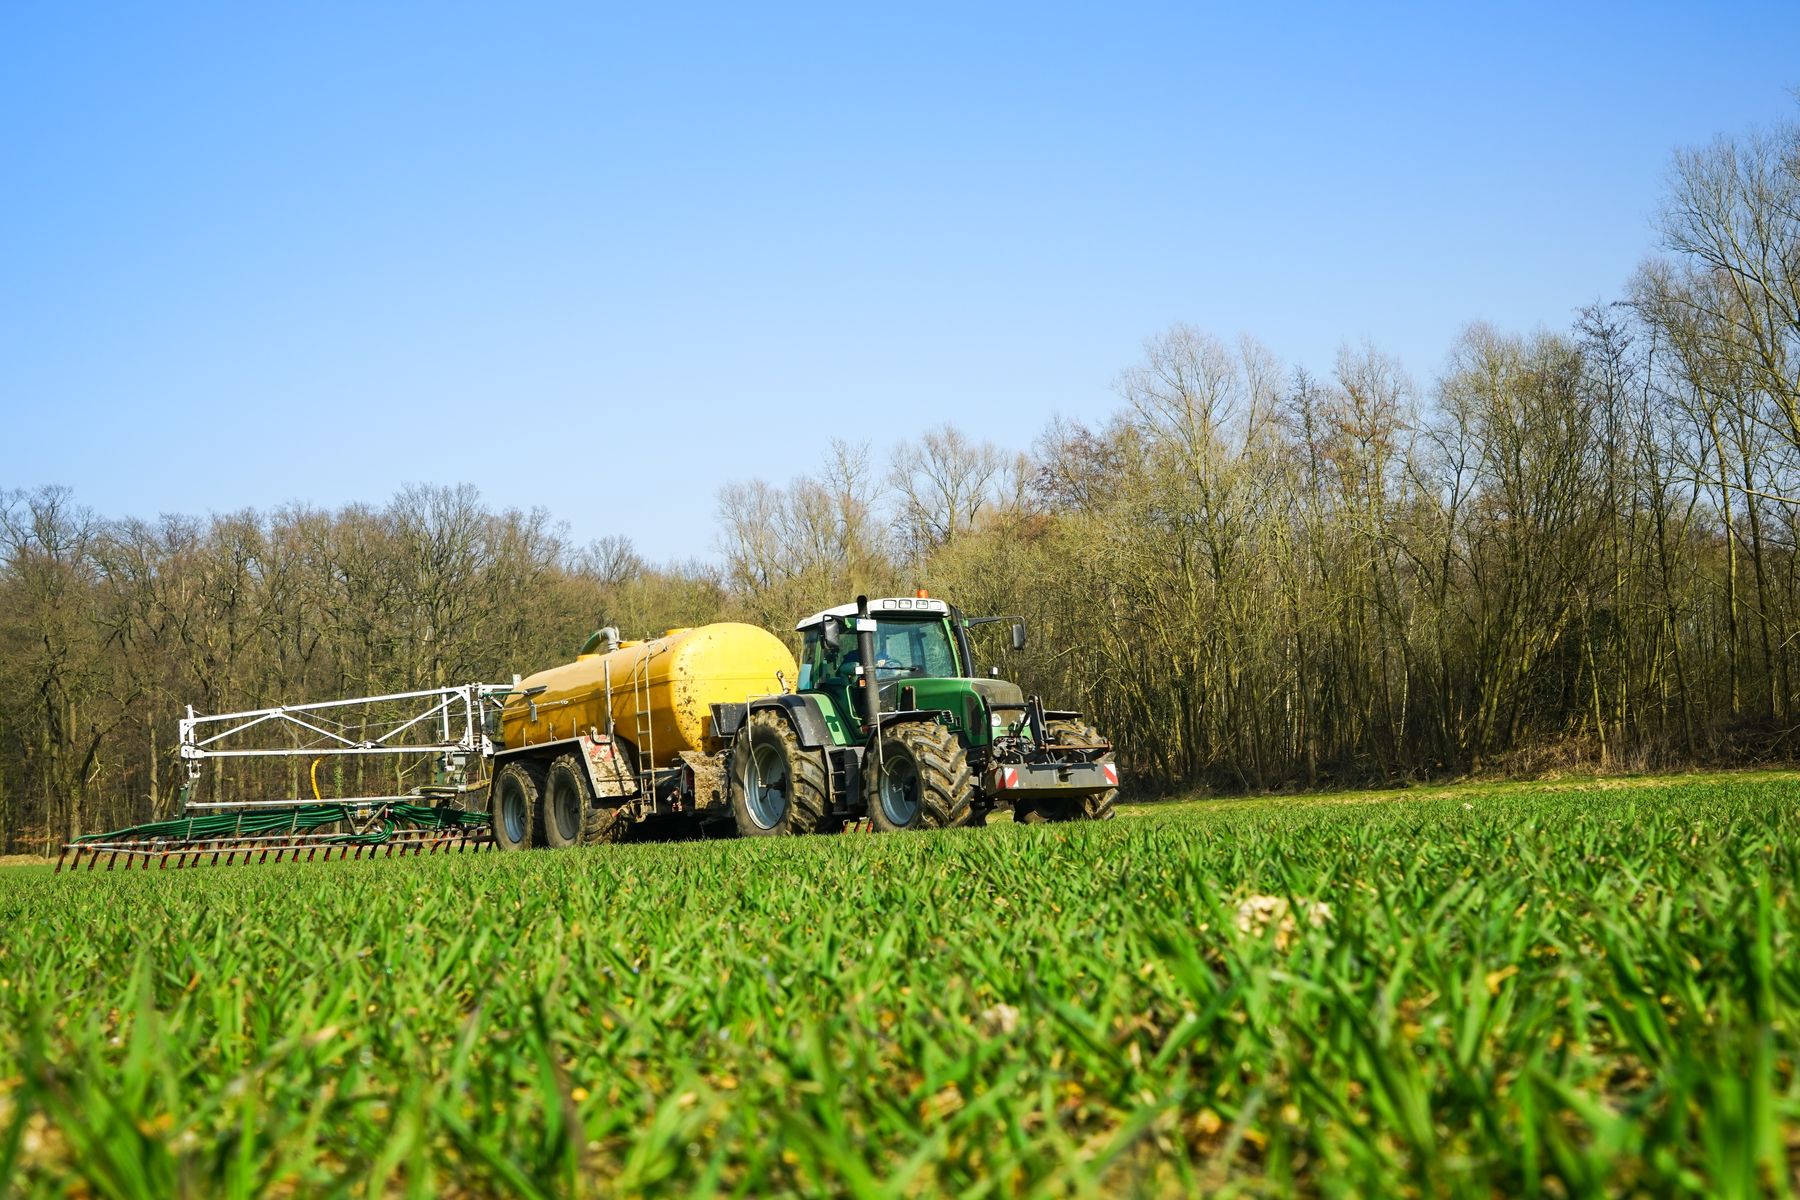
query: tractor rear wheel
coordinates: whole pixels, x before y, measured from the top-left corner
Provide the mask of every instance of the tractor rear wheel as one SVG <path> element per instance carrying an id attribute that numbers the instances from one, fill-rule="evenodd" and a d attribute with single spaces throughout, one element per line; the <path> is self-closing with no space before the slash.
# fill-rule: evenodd
<path id="1" fill-rule="evenodd" d="M 864 796 L 871 825 L 879 832 L 950 828 L 970 824 L 973 819 L 974 777 L 962 745 L 948 729 L 934 721 L 906 721 L 883 730 L 876 750 L 864 756 Z"/>
<path id="2" fill-rule="evenodd" d="M 776 836 L 809 834 L 820 830 L 827 803 L 827 781 L 823 756 L 802 747 L 789 720 L 779 712 L 763 711 L 755 713 L 733 743 L 729 771 L 730 808 L 740 836 Z"/>
<path id="3" fill-rule="evenodd" d="M 505 765 L 496 775 L 491 788 L 490 810 L 496 848 L 507 851 L 529 849 L 533 844 L 541 793 L 544 780 L 541 770 L 532 764 L 514 761 Z"/>
<path id="4" fill-rule="evenodd" d="M 1049 820 L 1110 820 L 1115 816 L 1118 791 L 1116 787 L 1101 793 L 1084 797 L 1052 811 Z M 1076 747 L 1095 747 L 1108 744 L 1095 727 L 1083 721 L 1071 719 L 1060 719 L 1046 722 L 1046 733 L 1050 743 Z M 1109 750 L 1098 761 L 1108 763 L 1113 762 L 1113 755 Z"/>

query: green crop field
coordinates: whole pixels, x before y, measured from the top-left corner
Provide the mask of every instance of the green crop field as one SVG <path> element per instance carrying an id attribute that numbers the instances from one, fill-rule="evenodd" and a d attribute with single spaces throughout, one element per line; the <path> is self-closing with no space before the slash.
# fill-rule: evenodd
<path id="1" fill-rule="evenodd" d="M 1134 810 L 1104 826 L 1013 827 L 930 835 L 632 846 L 569 852 L 55 877 L 38 868 L 0 873 L 0 1175 L 22 1194 L 748 1194 L 940 1195 L 1095 1194 L 1389 1195 L 1784 1194 L 1800 1161 L 1800 980 L 1793 778 L 1745 775 L 1588 786 L 1460 788 L 1433 794 L 1196 804 Z"/>

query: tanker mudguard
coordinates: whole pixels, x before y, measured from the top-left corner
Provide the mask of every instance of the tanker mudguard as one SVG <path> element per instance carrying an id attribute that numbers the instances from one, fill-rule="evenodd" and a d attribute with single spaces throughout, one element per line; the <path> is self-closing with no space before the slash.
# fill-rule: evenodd
<path id="1" fill-rule="evenodd" d="M 554 758 L 556 754 L 574 747 L 584 739 L 580 736 L 552 740 L 531 745 L 516 747 L 496 747 L 491 761 L 497 766 L 517 758 L 532 760 Z"/>
<path id="2" fill-rule="evenodd" d="M 620 796 L 636 794 L 637 786 L 618 755 L 611 740 L 596 734 L 583 733 L 571 738 L 561 739 L 513 749 L 497 749 L 491 759 L 495 768 L 514 759 L 545 762 L 570 751 L 581 763 L 595 796 Z"/>
<path id="3" fill-rule="evenodd" d="M 724 740 L 733 737 L 743 725 L 751 709 L 781 708 L 794 728 L 801 747 L 812 749 L 832 745 L 833 741 L 817 702 L 812 697 L 796 694 L 782 694 L 758 698 L 748 703 L 716 703 L 711 706 L 714 734 Z"/>

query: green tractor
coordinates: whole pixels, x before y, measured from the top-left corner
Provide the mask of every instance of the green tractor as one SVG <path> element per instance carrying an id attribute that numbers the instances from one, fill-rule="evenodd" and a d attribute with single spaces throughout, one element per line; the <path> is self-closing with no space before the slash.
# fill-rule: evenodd
<path id="1" fill-rule="evenodd" d="M 804 636 L 795 691 L 712 707 L 714 729 L 731 742 L 726 762 L 730 811 L 740 835 L 761 836 L 823 832 L 865 821 L 877 832 L 982 825 L 991 811 L 1008 806 L 1020 822 L 1103 820 L 1113 816 L 1119 782 L 1111 745 L 1075 712 L 1050 710 L 993 670 L 981 677 L 974 668 L 970 629 L 1008 622 L 1014 649 L 1023 649 L 1027 632 L 1022 618 L 967 617 L 946 602 L 922 596 L 857 601 L 813 614 L 795 626 Z"/>

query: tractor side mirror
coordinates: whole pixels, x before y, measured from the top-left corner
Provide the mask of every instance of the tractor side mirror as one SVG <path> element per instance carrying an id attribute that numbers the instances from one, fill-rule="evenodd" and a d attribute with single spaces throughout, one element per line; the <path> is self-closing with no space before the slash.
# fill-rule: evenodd
<path id="1" fill-rule="evenodd" d="M 821 628 L 821 639 L 828 652 L 835 657 L 841 649 L 843 628 L 840 618 L 833 616 L 829 616 L 824 619 Z"/>
<path id="2" fill-rule="evenodd" d="M 1024 651 L 1027 641 L 1027 628 L 1024 619 L 1018 619 L 1012 622 L 1011 631 L 1011 643 L 1013 651 Z"/>

